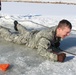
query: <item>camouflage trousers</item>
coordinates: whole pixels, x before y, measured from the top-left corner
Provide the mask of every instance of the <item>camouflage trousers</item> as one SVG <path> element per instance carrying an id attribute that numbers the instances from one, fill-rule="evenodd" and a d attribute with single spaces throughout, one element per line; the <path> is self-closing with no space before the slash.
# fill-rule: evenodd
<path id="1" fill-rule="evenodd" d="M 28 47 L 31 47 L 32 48 L 31 44 L 32 46 L 32 43 L 35 43 L 33 41 L 35 41 L 35 39 L 33 40 L 29 46 L 29 41 L 30 43 L 29 39 L 32 37 L 30 36 L 33 36 L 32 32 L 31 32 L 28 30 L 23 26 L 19 24 L 17 28 L 18 28 L 18 33 L 11 32 L 9 29 L 4 27 L 0 26 L 0 37 L 4 38 L 6 41 L 14 42 L 15 43 L 25 45 Z M 57 61 L 57 54 L 55 54 L 51 52 L 47 51 L 49 50 L 44 49 L 40 46 L 38 46 L 37 49 L 38 54 L 39 54 L 44 57 L 51 60 L 56 61 Z M 31 38 L 31 40 L 32 40 L 32 39 Z M 35 44 L 35 45 L 36 45 L 37 44 Z M 34 48 L 34 47 L 33 46 L 33 48 Z"/>

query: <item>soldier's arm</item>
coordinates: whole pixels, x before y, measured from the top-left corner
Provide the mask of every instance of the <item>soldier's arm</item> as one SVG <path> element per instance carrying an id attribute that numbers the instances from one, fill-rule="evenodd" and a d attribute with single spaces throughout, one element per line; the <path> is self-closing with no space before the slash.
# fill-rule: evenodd
<path id="1" fill-rule="evenodd" d="M 42 56 L 48 58 L 46 59 L 50 59 L 54 61 L 57 61 L 57 55 L 53 53 L 48 51 L 48 49 L 51 45 L 50 41 L 49 40 L 45 38 L 41 38 L 39 41 L 38 46 L 38 53 Z"/>

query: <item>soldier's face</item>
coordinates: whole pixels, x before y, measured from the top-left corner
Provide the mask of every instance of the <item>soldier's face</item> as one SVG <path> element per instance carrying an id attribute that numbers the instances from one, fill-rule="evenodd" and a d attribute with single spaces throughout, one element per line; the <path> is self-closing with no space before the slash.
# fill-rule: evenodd
<path id="1" fill-rule="evenodd" d="M 67 27 L 62 28 L 64 29 L 60 28 L 59 33 L 60 31 L 60 35 L 59 35 L 62 39 L 65 38 L 65 37 L 70 35 L 71 29 Z"/>

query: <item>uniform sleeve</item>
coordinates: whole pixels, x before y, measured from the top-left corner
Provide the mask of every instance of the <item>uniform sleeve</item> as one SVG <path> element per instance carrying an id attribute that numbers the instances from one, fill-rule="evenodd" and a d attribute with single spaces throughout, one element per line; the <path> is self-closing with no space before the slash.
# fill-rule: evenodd
<path id="1" fill-rule="evenodd" d="M 42 56 L 48 59 L 50 59 L 56 61 L 57 61 L 57 55 L 49 52 L 48 49 L 51 45 L 51 43 L 48 39 L 44 38 L 42 38 L 39 40 L 38 47 L 38 53 Z"/>

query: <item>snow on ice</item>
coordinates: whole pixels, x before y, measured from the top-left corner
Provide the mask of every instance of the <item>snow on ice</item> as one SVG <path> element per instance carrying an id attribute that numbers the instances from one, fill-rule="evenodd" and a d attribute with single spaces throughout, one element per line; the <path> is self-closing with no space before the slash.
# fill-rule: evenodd
<path id="1" fill-rule="evenodd" d="M 61 48 L 67 51 L 74 53 L 76 53 L 76 24 L 76 15 L 75 17 L 76 11 L 76 6 L 74 5 L 67 5 L 61 4 L 63 5 L 49 4 L 38 4 L 28 3 L 12 2 L 2 2 L 2 10 L 0 12 L 0 17 L 1 15 L 0 21 L 0 25 L 12 29 L 10 30 L 14 31 L 13 24 L 14 20 L 16 20 L 24 26 L 28 28 L 29 29 L 41 29 L 46 27 L 50 27 L 58 24 L 58 22 L 62 19 L 67 19 L 72 23 L 73 27 L 72 31 L 70 36 L 64 39 L 61 43 Z M 55 62 L 48 60 L 47 60 L 40 56 L 36 53 L 36 50 L 33 50 L 22 45 L 13 44 L 13 43 L 5 41 L 4 40 L 0 38 L 0 63 L 9 63 L 11 65 L 9 69 L 5 72 L 0 71 L 0 75 L 69 75 L 76 75 L 76 63 L 75 65 L 76 60 L 76 56 L 71 54 L 65 53 L 67 54 L 67 58 L 66 58 L 64 63 Z"/>

